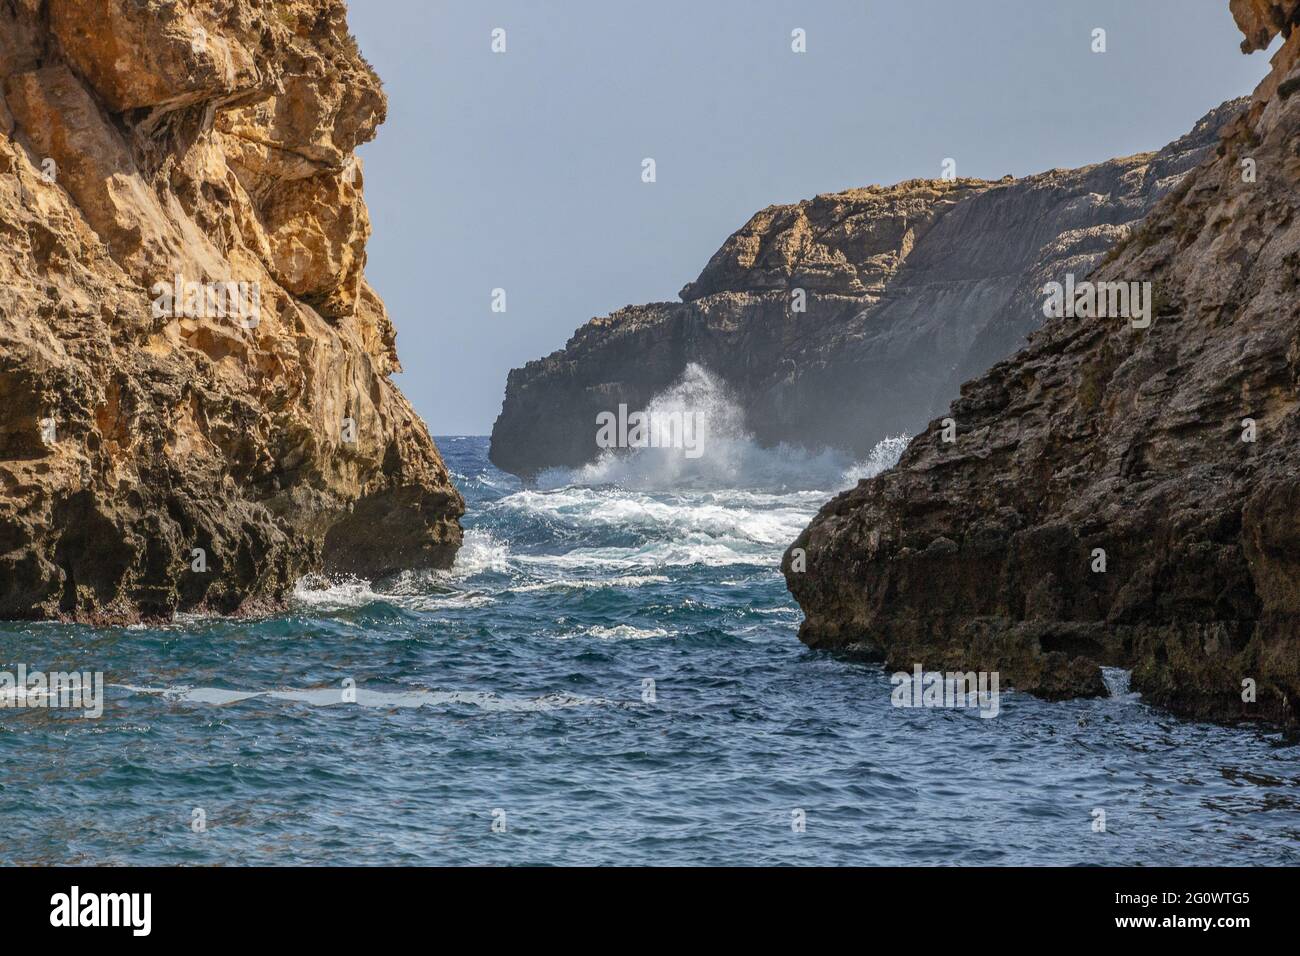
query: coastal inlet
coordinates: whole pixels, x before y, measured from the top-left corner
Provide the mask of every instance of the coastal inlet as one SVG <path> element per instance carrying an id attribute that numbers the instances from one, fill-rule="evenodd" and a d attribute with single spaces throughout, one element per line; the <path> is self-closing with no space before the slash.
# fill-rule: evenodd
<path id="1" fill-rule="evenodd" d="M 777 569 L 780 554 L 830 493 L 893 462 L 901 441 L 858 464 L 738 445 L 702 460 L 727 469 L 662 483 L 655 459 L 619 460 L 616 488 L 609 463 L 550 478 L 529 491 L 487 463 L 487 439 L 448 437 L 437 441 L 468 504 L 466 543 L 450 573 L 301 583 L 291 613 L 262 619 L 188 619 L 167 626 L 103 629 L 48 623 L 0 624 L 0 669 L 103 670 L 106 704 L 99 720 L 52 709 L 0 709 L 1 862 L 65 864 L 1186 864 L 1300 864 L 1300 752 L 1252 731 L 1186 722 L 1146 707 L 1113 672 L 1110 698 L 1053 704 L 1002 688 L 997 717 L 982 719 L 978 709 L 892 707 L 890 675 L 873 666 L 806 649 L 795 637 L 799 616 Z M 356 703 L 342 702 L 352 680 Z"/>

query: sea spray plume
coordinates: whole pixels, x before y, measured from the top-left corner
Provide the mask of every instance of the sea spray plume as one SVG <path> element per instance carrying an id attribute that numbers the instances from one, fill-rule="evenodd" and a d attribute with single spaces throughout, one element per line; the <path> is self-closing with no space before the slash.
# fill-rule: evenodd
<path id="1" fill-rule="evenodd" d="M 698 363 L 689 363 L 676 382 L 653 398 L 644 411 L 632 413 L 644 417 L 644 433 L 641 442 L 623 442 L 623 448 L 605 448 L 597 461 L 579 472 L 581 484 L 635 484 L 637 479 L 661 486 L 674 487 L 706 476 L 717 476 L 720 468 L 730 472 L 735 445 L 750 439 L 744 427 L 743 414 L 721 380 Z"/>
<path id="2" fill-rule="evenodd" d="M 906 443 L 906 435 L 884 439 L 862 462 L 854 464 L 845 453 L 828 448 L 815 452 L 784 444 L 763 448 L 746 426 L 744 412 L 731 390 L 716 374 L 699 363 L 689 363 L 678 380 L 646 404 L 647 440 L 642 447 L 606 448 L 597 461 L 576 470 L 550 469 L 538 477 L 539 488 L 616 486 L 647 491 L 669 491 L 693 489 L 836 490 L 893 465 Z M 648 439 L 655 422 L 680 422 L 695 421 L 699 440 L 698 455 L 683 443 L 660 440 L 657 448 Z"/>
<path id="3" fill-rule="evenodd" d="M 867 457 L 853 465 L 844 472 L 840 483 L 842 487 L 850 487 L 858 481 L 871 479 L 895 466 L 906 449 L 911 437 L 905 434 L 884 437 L 872 448 Z"/>

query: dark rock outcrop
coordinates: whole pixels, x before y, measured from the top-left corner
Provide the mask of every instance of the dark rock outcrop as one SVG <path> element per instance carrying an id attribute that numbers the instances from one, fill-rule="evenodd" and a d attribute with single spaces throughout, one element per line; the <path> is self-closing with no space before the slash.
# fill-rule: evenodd
<path id="1" fill-rule="evenodd" d="M 527 477 L 552 466 L 577 467 L 597 457 L 595 417 L 624 403 L 641 409 L 695 361 L 720 377 L 742 407 L 747 426 L 761 443 L 841 448 L 861 457 L 886 435 L 915 432 L 955 397 L 960 383 L 1013 352 L 1043 319 L 1035 303 L 1045 274 L 1087 272 L 1213 147 L 1218 128 L 1241 108 L 1240 102 L 1226 104 L 1203 118 L 1192 133 L 1162 150 L 1074 170 L 1056 170 L 1018 180 L 916 180 L 889 187 L 858 189 L 764 210 L 731 236 L 677 302 L 628 307 L 582 326 L 562 350 L 510 373 L 501 414 L 493 428 L 491 458 L 498 467 Z"/>
<path id="2" fill-rule="evenodd" d="M 363 273 L 369 225 L 354 148 L 372 137 L 387 108 L 379 80 L 358 53 L 339 0 L 3 0 L 0 4 L 0 427 L 0 617 L 125 621 L 168 616 L 178 610 L 235 613 L 276 606 L 301 574 L 319 569 L 375 574 L 404 567 L 447 567 L 460 544 L 462 503 L 422 422 L 388 377 L 398 367 L 393 326 Z"/>
<path id="3" fill-rule="evenodd" d="M 1099 664 L 1131 667 L 1133 689 L 1182 714 L 1220 719 L 1259 718 L 1295 729 L 1300 685 L 1300 155 L 1299 3 L 1234 0 L 1232 8 L 1252 50 L 1282 31 L 1287 39 L 1245 113 L 1228 125 L 1215 154 L 1186 178 L 1094 274 L 1094 281 L 1152 282 L 1156 316 L 1146 329 L 1120 317 L 1050 319 L 1025 349 L 964 387 L 950 411 L 957 437 L 949 443 L 939 420 L 913 440 L 896 468 L 830 501 L 787 553 L 782 568 L 806 616 L 799 636 L 814 648 L 853 648 L 897 666 L 995 670 L 1019 688 L 1052 697 L 1099 693 Z"/>

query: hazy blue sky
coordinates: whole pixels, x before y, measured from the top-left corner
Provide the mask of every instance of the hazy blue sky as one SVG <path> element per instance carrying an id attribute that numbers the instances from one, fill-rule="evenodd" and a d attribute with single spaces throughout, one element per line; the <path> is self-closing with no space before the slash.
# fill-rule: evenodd
<path id="1" fill-rule="evenodd" d="M 374 234 L 369 246 L 369 278 L 390 307 L 406 372 L 397 379 L 435 434 L 486 434 L 498 414 L 508 369 L 560 348 L 578 325 L 627 304 L 674 299 L 730 233 L 762 207 L 856 186 L 938 175 L 943 157 L 956 158 L 958 175 L 992 178 L 1081 165 L 1162 146 L 1223 100 L 1249 92 L 1267 70 L 1265 53 L 1244 56 L 1225 0 L 598 0 L 352 0 L 350 19 L 363 51 L 385 81 L 391 112 L 375 143 L 362 148 Z M 1107 53 L 1090 52 L 1093 28 L 1107 29 Z M 491 290 L 506 289 L 508 312 L 491 312 Z M 507 53 L 491 53 L 491 31 L 506 29 Z M 642 158 L 657 162 L 657 183 L 641 182 Z M 790 51 L 794 28 L 806 30 L 807 53 Z"/>

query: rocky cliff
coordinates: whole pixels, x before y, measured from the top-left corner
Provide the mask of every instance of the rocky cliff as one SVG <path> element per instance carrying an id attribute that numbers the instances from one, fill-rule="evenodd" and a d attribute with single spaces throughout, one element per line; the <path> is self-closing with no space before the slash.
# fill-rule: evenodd
<path id="1" fill-rule="evenodd" d="M 301 574 L 319 569 L 375 575 L 399 568 L 449 565 L 459 544 L 462 503 L 422 422 L 388 377 L 398 367 L 393 326 L 363 274 L 369 225 L 354 148 L 373 136 L 387 109 L 379 80 L 357 51 L 340 0 L 0 0 L 0 425 L 0 617 L 127 621 L 199 609 L 231 614 L 276 605 Z"/>
<path id="2" fill-rule="evenodd" d="M 1004 680 L 1049 698 L 1102 693 L 1099 664 L 1132 667 L 1132 688 L 1183 714 L 1226 719 L 1260 718 L 1295 728 L 1300 688 L 1300 247 L 1300 33 L 1298 0 L 1232 0 L 1248 53 L 1281 32 L 1287 38 L 1245 113 L 1228 125 L 1213 157 L 1186 177 L 1093 276 L 1095 282 L 1151 282 L 1156 314 L 1149 328 L 1119 316 L 1050 319 L 1023 350 L 964 387 L 947 416 L 914 439 L 896 468 L 829 502 L 787 553 L 783 566 L 788 584 L 807 616 L 799 636 L 815 648 L 852 648 L 896 666 L 1000 671 Z"/>
<path id="3" fill-rule="evenodd" d="M 1189 135 L 1161 150 L 1074 170 L 1056 170 L 1018 180 L 920 180 L 844 192 L 763 210 L 727 240 L 677 302 L 626 308 L 583 325 L 563 349 L 510 373 L 502 412 L 493 429 L 491 458 L 500 468 L 527 476 L 553 466 L 576 467 L 597 457 L 595 417 L 624 403 L 639 409 L 678 378 L 690 362 L 702 364 L 724 381 L 744 411 L 747 426 L 761 443 L 838 447 L 862 456 L 887 434 L 914 433 L 957 395 L 959 384 L 1013 352 L 1042 320 L 1042 310 L 1031 307 L 1046 275 L 1065 271 L 1086 274 L 1216 142 L 1218 128 L 1242 106 L 1231 102 L 1207 115 Z"/>

